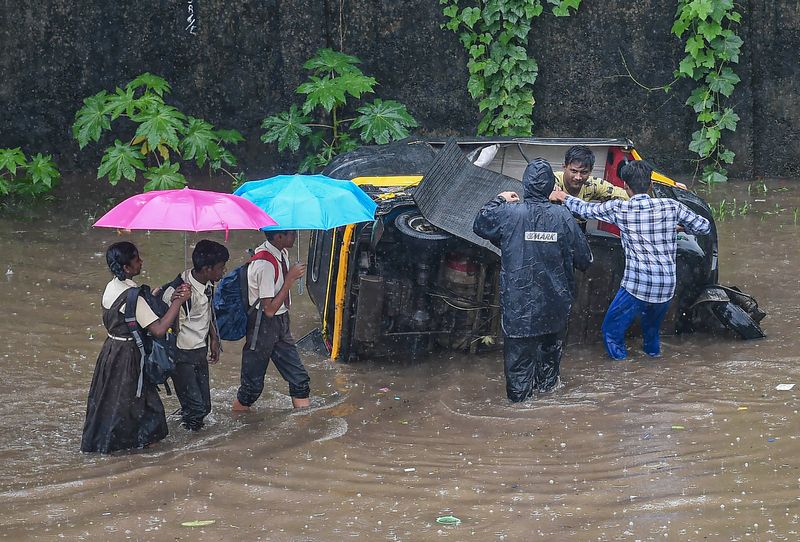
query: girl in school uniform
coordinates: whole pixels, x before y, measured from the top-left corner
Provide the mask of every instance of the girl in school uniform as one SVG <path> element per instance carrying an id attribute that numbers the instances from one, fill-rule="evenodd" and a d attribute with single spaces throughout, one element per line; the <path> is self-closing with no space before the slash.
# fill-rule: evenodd
<path id="1" fill-rule="evenodd" d="M 168 434 L 165 412 L 156 387 L 145 379 L 140 397 L 136 397 L 140 370 L 140 353 L 124 319 L 127 290 L 138 286 L 131 280 L 141 272 L 142 260 L 135 245 L 129 242 L 111 244 L 106 253 L 107 264 L 114 277 L 107 285 L 102 298 L 103 322 L 108 334 L 97 360 L 89 392 L 81 445 L 81 451 L 107 453 L 120 450 L 142 448 L 161 440 Z M 163 336 L 178 315 L 181 304 L 188 300 L 191 293 L 189 289 L 181 286 L 176 291 L 168 311 L 160 319 L 141 297 L 137 297 L 135 315 L 138 326 L 156 336 Z"/>

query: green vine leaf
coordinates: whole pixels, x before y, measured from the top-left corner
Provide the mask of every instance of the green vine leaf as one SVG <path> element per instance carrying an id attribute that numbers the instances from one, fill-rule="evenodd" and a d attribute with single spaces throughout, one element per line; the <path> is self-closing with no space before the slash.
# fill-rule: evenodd
<path id="1" fill-rule="evenodd" d="M 706 77 L 706 81 L 713 92 L 719 93 L 726 97 L 730 97 L 734 89 L 736 84 L 740 82 L 740 78 L 734 73 L 732 69 L 728 67 L 724 67 L 719 73 L 709 73 Z"/>
<path id="2" fill-rule="evenodd" d="M 741 19 L 732 0 L 679 0 L 678 9 L 672 31 L 679 39 L 686 35 L 684 49 L 687 54 L 680 62 L 675 74 L 677 78 L 688 78 L 698 82 L 685 103 L 696 113 L 700 128 L 692 134 L 689 150 L 699 155 L 698 164 L 704 164 L 702 180 L 709 183 L 727 181 L 727 173 L 722 164 L 731 164 L 736 154 L 724 147 L 721 141 L 723 131 L 735 131 L 740 117 L 731 108 L 725 106 L 724 99 L 731 97 L 740 78 L 727 63 L 738 63 L 742 41 L 731 27 Z"/>
<path id="3" fill-rule="evenodd" d="M 471 8 L 466 8 L 462 11 L 461 18 L 462 22 L 469 28 L 472 29 L 474 25 L 481 17 L 481 10 L 476 7 Z"/>
<path id="4" fill-rule="evenodd" d="M 147 168 L 143 175 L 150 181 L 144 185 L 144 191 L 160 190 L 177 189 L 185 187 L 187 182 L 184 176 L 178 171 L 180 166 L 178 163 L 172 164 L 168 161 L 159 166 Z"/>
<path id="5" fill-rule="evenodd" d="M 726 108 L 720 116 L 718 122 L 719 128 L 731 131 L 735 131 L 740 117 L 734 112 L 732 108 Z"/>
<path id="6" fill-rule="evenodd" d="M 368 143 L 373 142 L 384 145 L 390 141 L 406 138 L 409 134 L 409 129 L 417 126 L 416 122 L 408 112 L 405 106 L 398 102 L 391 100 L 384 101 L 380 99 L 376 99 L 356 110 L 361 114 L 352 124 L 352 129 L 360 129 L 361 140 Z"/>
<path id="7" fill-rule="evenodd" d="M 732 164 L 734 160 L 735 156 L 734 152 L 728 149 L 723 150 L 725 151 L 719 153 L 719 156 L 720 160 L 728 164 Z"/>
<path id="8" fill-rule="evenodd" d="M 114 143 L 114 146 L 107 149 L 102 158 L 98 172 L 97 179 L 107 176 L 111 185 L 116 185 L 120 179 L 124 177 L 130 181 L 134 181 L 136 177 L 136 170 L 144 170 L 144 166 L 139 149 L 128 144 L 124 144 L 117 139 Z"/>
<path id="9" fill-rule="evenodd" d="M 478 109 L 483 115 L 478 125 L 478 133 L 486 135 L 512 135 L 523 136 L 532 134 L 532 115 L 534 102 L 532 89 L 538 75 L 538 64 L 528 54 L 529 36 L 534 19 L 543 13 L 544 8 L 542 0 L 439 0 L 444 7 L 442 13 L 448 20 L 444 27 L 457 33 L 469 56 L 467 66 L 469 73 L 467 88 L 470 95 L 477 103 Z M 545 0 L 556 17 L 567 16 L 579 8 L 581 0 Z"/>
<path id="10" fill-rule="evenodd" d="M 581 0 L 547 0 L 549 4 L 553 4 L 552 13 L 557 17 L 565 17 L 570 15 L 570 9 L 577 11 L 580 5 Z"/>

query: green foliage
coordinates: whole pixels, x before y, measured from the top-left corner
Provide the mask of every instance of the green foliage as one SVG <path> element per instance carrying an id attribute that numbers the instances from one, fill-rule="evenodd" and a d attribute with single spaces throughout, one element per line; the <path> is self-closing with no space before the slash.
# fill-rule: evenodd
<path id="1" fill-rule="evenodd" d="M 542 0 L 440 0 L 440 4 L 444 5 L 443 14 L 449 19 L 442 27 L 457 33 L 469 56 L 467 65 L 469 72 L 467 88 L 472 98 L 478 101 L 479 110 L 483 115 L 478 127 L 478 134 L 487 135 L 529 136 L 532 132 L 532 115 L 534 103 L 533 87 L 538 75 L 538 66 L 534 58 L 529 57 L 527 52 L 528 36 L 534 19 L 544 12 Z M 567 16 L 580 5 L 580 0 L 546 0 L 556 17 Z"/>
<path id="2" fill-rule="evenodd" d="M 55 185 L 60 178 L 60 174 L 50 155 L 35 154 L 28 159 L 20 148 L 0 148 L 0 198 L 12 197 L 17 196 L 34 198 L 42 196 L 52 190 Z"/>
<path id="3" fill-rule="evenodd" d="M 702 180 L 706 183 L 724 182 L 728 179 L 725 165 L 733 163 L 735 154 L 721 142 L 724 131 L 735 131 L 740 117 L 731 108 L 724 105 L 725 99 L 729 99 L 740 80 L 729 64 L 738 63 L 742 41 L 733 28 L 740 22 L 741 14 L 736 11 L 733 0 L 679 0 L 676 16 L 671 32 L 681 39 L 685 36 L 685 55 L 674 75 L 678 78 L 687 78 L 696 81 L 697 85 L 685 103 L 697 114 L 698 129 L 692 135 L 689 149 L 698 155 L 698 164 L 703 166 Z"/>
<path id="4" fill-rule="evenodd" d="M 223 171 L 236 181 L 240 174 L 229 172 L 226 166 L 236 166 L 236 159 L 226 146 L 243 141 L 242 135 L 234 130 L 218 130 L 209 122 L 185 114 L 163 100 L 172 91 L 169 83 L 156 75 L 144 73 L 132 80 L 123 88 L 117 88 L 111 94 L 104 90 L 83 100 L 83 106 L 76 113 L 71 132 L 82 150 L 90 141 L 99 142 L 104 132 L 112 130 L 112 123 L 124 117 L 128 122 L 120 123 L 133 132 L 125 142 L 115 138 L 113 145 L 106 148 L 98 169 L 98 179 L 105 177 L 114 186 L 123 178 L 134 182 L 140 172 L 144 178 L 150 180 L 144 185 L 145 190 L 180 188 L 187 185 L 187 180 L 179 171 L 181 161 L 192 161 L 200 168 L 207 166 L 213 171 Z"/>
<path id="5" fill-rule="evenodd" d="M 724 199 L 717 205 L 711 205 L 710 207 L 713 218 L 716 222 L 720 222 L 736 216 L 744 216 L 749 214 L 753 210 L 751 202 L 746 201 L 739 205 L 734 197 L 730 203 Z"/>
<path id="6" fill-rule="evenodd" d="M 311 72 L 307 81 L 298 86 L 296 93 L 306 95 L 302 106 L 292 105 L 289 110 L 266 117 L 260 126 L 265 129 L 260 139 L 266 143 L 277 143 L 279 152 L 297 152 L 303 146 L 306 155 L 299 165 L 299 171 L 319 171 L 336 155 L 356 148 L 360 142 L 381 144 L 407 137 L 410 129 L 418 125 L 404 105 L 396 101 L 376 99 L 363 104 L 355 110 L 357 114 L 354 118 L 346 119 L 341 118 L 342 111 L 352 106 L 351 102 L 373 93 L 378 83 L 375 79 L 364 74 L 357 66 L 359 58 L 326 48 L 319 51 L 302 66 Z"/>

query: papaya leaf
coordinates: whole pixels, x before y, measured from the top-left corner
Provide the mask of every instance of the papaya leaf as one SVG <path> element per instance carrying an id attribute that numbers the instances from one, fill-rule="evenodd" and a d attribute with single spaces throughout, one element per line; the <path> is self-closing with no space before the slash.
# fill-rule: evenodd
<path id="1" fill-rule="evenodd" d="M 0 149 L 0 172 L 4 169 L 8 170 L 12 175 L 16 175 L 17 170 L 17 166 L 24 166 L 26 163 L 26 158 L 20 147 L 10 148 Z"/>
<path id="2" fill-rule="evenodd" d="M 338 78 L 327 76 L 320 77 L 312 76 L 309 81 L 298 86 L 297 91 L 307 96 L 302 108 L 303 113 L 307 115 L 317 107 L 322 107 L 326 112 L 330 112 L 339 105 L 345 103 L 345 96 L 346 88 L 343 86 Z"/>
<path id="3" fill-rule="evenodd" d="M 169 152 L 168 148 L 164 145 L 163 144 L 159 144 L 156 149 L 161 156 L 163 160 L 168 161 L 169 159 Z"/>
<path id="4" fill-rule="evenodd" d="M 113 146 L 108 148 L 102 157 L 97 177 L 98 179 L 107 176 L 111 185 L 116 185 L 123 176 L 130 181 L 135 181 L 137 170 L 144 170 L 141 154 L 138 149 L 128 144 L 125 144 L 116 139 Z"/>
<path id="5" fill-rule="evenodd" d="M 265 143 L 278 142 L 278 151 L 282 152 L 288 149 L 292 152 L 296 152 L 299 148 L 300 144 L 300 138 L 309 135 L 312 129 L 306 125 L 311 122 L 310 118 L 300 113 L 296 105 L 292 105 L 289 111 L 270 116 L 263 119 L 261 126 L 265 131 L 261 137 L 261 141 Z"/>
<path id="6" fill-rule="evenodd" d="M 123 113 L 129 116 L 133 115 L 135 110 L 135 102 L 133 89 L 124 90 L 120 88 L 117 88 L 114 94 L 109 95 L 107 99 L 107 106 L 111 120 L 115 120 Z"/>
<path id="7" fill-rule="evenodd" d="M 166 103 L 163 100 L 160 96 L 153 94 L 145 94 L 133 100 L 130 105 L 130 113 L 127 115 L 132 118 L 141 112 L 154 111 L 158 109 Z"/>
<path id="8" fill-rule="evenodd" d="M 297 92 L 307 96 L 302 108 L 304 114 L 308 114 L 316 108 L 321 106 L 328 114 L 336 107 L 343 105 L 346 101 L 346 93 L 358 99 L 365 93 L 371 93 L 377 82 L 374 78 L 359 74 L 351 73 L 345 73 L 337 77 L 324 76 L 320 78 L 315 76 L 310 77 L 309 81 L 298 86 Z"/>
<path id="9" fill-rule="evenodd" d="M 5 196 L 11 193 L 12 189 L 11 183 L 7 181 L 7 180 L 0 176 L 0 196 Z"/>
<path id="10" fill-rule="evenodd" d="M 316 75 L 336 73 L 340 75 L 354 70 L 359 73 L 361 73 L 359 69 L 354 65 L 361 62 L 357 57 L 342 53 L 329 48 L 324 48 L 318 50 L 314 56 L 304 63 L 303 67 L 311 71 Z"/>
<path id="11" fill-rule="evenodd" d="M 144 191 L 159 190 L 178 189 L 186 186 L 187 182 L 185 178 L 179 171 L 180 163 L 171 164 L 168 160 L 159 166 L 147 168 L 143 175 L 150 181 L 144 185 Z"/>
<path id="12" fill-rule="evenodd" d="M 178 133 L 185 130 L 184 120 L 186 119 L 185 115 L 172 106 L 166 105 L 162 105 L 156 109 L 143 111 L 134 116 L 133 120 L 140 123 L 135 135 L 145 137 L 151 150 L 155 148 L 160 144 L 163 143 L 178 151 L 179 143 Z"/>
<path id="13" fill-rule="evenodd" d="M 231 144 L 235 144 L 241 142 L 245 140 L 244 136 L 236 130 L 230 129 L 221 129 L 219 130 L 215 130 L 214 133 L 220 141 Z"/>
<path id="14" fill-rule="evenodd" d="M 171 91 L 171 87 L 165 79 L 147 72 L 145 72 L 134 79 L 126 86 L 126 90 L 135 90 L 144 86 L 145 91 L 152 91 L 159 96 L 160 96 Z"/>
<path id="15" fill-rule="evenodd" d="M 380 99 L 376 99 L 356 110 L 361 114 L 352 125 L 352 129 L 361 129 L 361 139 L 367 143 L 385 144 L 392 140 L 408 137 L 408 128 L 416 127 L 417 123 L 407 110 L 405 106 L 396 101 L 390 100 L 384 101 Z"/>
<path id="16" fill-rule="evenodd" d="M 75 115 L 75 121 L 72 126 L 72 132 L 73 136 L 78 142 L 81 150 L 88 144 L 89 140 L 98 141 L 103 130 L 110 129 L 110 122 L 109 109 L 107 101 L 108 96 L 106 91 L 102 91 L 83 100 L 84 106 L 79 109 Z"/>
<path id="17" fill-rule="evenodd" d="M 60 174 L 53 161 L 51 155 L 44 155 L 38 153 L 31 158 L 30 162 L 26 167 L 27 173 L 33 184 L 40 184 L 47 187 L 48 190 L 52 188 L 54 183 L 60 178 Z"/>
<path id="18" fill-rule="evenodd" d="M 190 160 L 194 159 L 199 167 L 203 167 L 208 157 L 208 149 L 211 144 L 215 144 L 218 137 L 213 130 L 213 125 L 201 119 L 198 119 L 190 116 L 188 119 L 184 138 L 180 143 L 180 151 L 184 159 Z"/>

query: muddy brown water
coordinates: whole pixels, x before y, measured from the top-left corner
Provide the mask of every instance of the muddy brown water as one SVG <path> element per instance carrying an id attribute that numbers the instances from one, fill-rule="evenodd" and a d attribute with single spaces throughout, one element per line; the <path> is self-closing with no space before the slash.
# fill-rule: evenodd
<path id="1" fill-rule="evenodd" d="M 737 285 L 755 296 L 768 315 L 764 322 L 768 338 L 747 343 L 729 335 L 664 336 L 662 359 L 646 359 L 631 342 L 632 357 L 626 362 L 609 362 L 599 345 L 569 348 L 564 357 L 561 389 L 517 407 L 505 401 L 500 354 L 443 354 L 419 363 L 404 359 L 336 365 L 319 356 L 304 356 L 312 378 L 313 409 L 293 413 L 285 384 L 270 367 L 264 395 L 249 415 L 233 416 L 229 409 L 238 384 L 240 344 L 226 343 L 221 363 L 211 369 L 213 411 L 200 434 L 188 434 L 170 417 L 170 437 L 151 450 L 110 456 L 88 455 L 78 452 L 87 392 L 104 333 L 100 317 L 100 294 L 109 276 L 104 260 L 104 247 L 121 238 L 135 241 L 146 263 L 139 283 L 161 284 L 183 267 L 182 234 L 136 232 L 122 236 L 113 231 L 91 229 L 87 214 L 63 209 L 42 220 L 0 219 L 0 537 L 10 540 L 208 540 L 333 541 L 344 540 L 800 540 L 800 372 L 796 342 L 800 229 L 792 211 L 800 206 L 800 186 L 770 182 L 767 194 L 739 184 L 717 189 L 707 199 L 753 203 L 747 214 L 719 222 L 721 283 Z M 293 326 L 297 337 L 316 326 L 317 316 L 307 297 L 295 296 Z M 235 261 L 262 239 L 254 232 L 232 232 L 229 243 Z M 451 527 L 436 522 L 441 515 L 456 515 L 462 523 Z M 216 520 L 211 526 L 190 528 L 180 525 L 191 520 Z M 163 398 L 168 414 L 178 408 L 175 397 Z M 798 383 L 792 391 L 775 390 L 780 383 Z"/>

